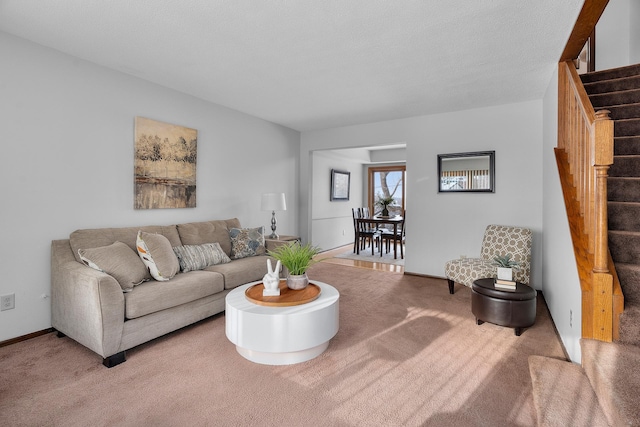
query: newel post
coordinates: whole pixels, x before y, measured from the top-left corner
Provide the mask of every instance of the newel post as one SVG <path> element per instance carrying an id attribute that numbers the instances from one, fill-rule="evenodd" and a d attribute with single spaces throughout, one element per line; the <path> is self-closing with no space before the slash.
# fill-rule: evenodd
<path id="1" fill-rule="evenodd" d="M 612 276 L 609 272 L 608 263 L 608 226 L 607 203 L 607 179 L 609 167 L 613 162 L 613 122 L 609 117 L 609 110 L 596 111 L 595 117 L 593 139 L 595 184 L 596 195 L 595 200 L 595 232 L 594 265 L 592 273 L 593 308 L 593 332 L 594 338 L 604 341 L 612 342 L 613 310 L 613 289 Z"/>
<path id="2" fill-rule="evenodd" d="M 594 160 L 596 196 L 595 201 L 595 210 L 596 224 L 594 256 L 594 272 L 599 273 L 606 273 L 609 271 L 608 266 L 608 226 L 607 203 L 607 180 L 609 167 L 613 162 L 613 122 L 609 117 L 609 110 L 596 111 L 596 119 L 594 125 Z"/>

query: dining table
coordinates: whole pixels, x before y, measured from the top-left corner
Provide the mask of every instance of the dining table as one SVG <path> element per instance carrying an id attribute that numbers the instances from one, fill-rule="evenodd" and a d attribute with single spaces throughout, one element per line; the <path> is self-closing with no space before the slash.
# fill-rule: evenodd
<path id="1" fill-rule="evenodd" d="M 382 225 L 392 225 L 394 235 L 397 235 L 399 226 L 401 227 L 404 221 L 404 217 L 399 215 L 386 217 L 382 216 L 374 216 L 370 218 L 359 218 L 355 220 L 361 224 L 365 224 L 370 227 L 374 228 L 378 228 Z M 397 245 L 394 245 L 394 259 L 397 259 Z M 359 244 L 356 252 L 359 254 Z M 381 252 L 383 248 L 379 248 Z M 356 229 L 360 229 L 359 227 Z"/>

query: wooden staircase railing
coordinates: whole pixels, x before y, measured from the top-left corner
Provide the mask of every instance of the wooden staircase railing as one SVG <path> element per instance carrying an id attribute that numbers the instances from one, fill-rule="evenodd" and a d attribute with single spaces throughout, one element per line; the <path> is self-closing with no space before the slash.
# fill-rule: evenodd
<path id="1" fill-rule="evenodd" d="M 582 337 L 608 341 L 618 338 L 619 317 L 624 305 L 622 291 L 608 250 L 607 198 L 607 179 L 609 167 L 613 162 L 613 123 L 606 110 L 595 112 L 571 60 L 559 63 L 558 134 L 558 146 L 555 152 L 564 195 L 582 291 Z"/>

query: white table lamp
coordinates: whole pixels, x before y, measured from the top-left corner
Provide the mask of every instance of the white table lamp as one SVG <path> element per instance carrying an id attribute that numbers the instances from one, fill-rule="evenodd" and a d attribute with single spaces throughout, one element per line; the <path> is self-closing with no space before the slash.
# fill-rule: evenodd
<path id="1" fill-rule="evenodd" d="M 277 222 L 275 214 L 275 211 L 286 211 L 286 202 L 284 193 L 264 193 L 262 195 L 261 210 L 266 211 L 272 211 L 272 215 L 271 224 L 272 233 L 268 238 L 275 239 L 280 238 L 276 232 L 276 226 Z"/>

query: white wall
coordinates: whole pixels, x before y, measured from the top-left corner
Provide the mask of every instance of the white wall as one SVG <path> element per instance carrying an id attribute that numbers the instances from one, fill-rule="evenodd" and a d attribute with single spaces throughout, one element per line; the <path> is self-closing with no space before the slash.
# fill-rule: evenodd
<path id="1" fill-rule="evenodd" d="M 317 151 L 312 154 L 312 221 L 313 244 L 324 250 L 332 249 L 344 245 L 352 243 L 354 239 L 352 208 L 364 206 L 363 201 L 363 167 L 361 163 L 340 157 L 333 152 Z M 350 172 L 350 194 L 349 201 L 330 201 L 331 169 Z"/>
<path id="2" fill-rule="evenodd" d="M 67 238 L 70 232 L 80 228 L 161 224 L 238 217 L 244 226 L 270 226 L 270 213 L 259 211 L 262 192 L 286 192 L 288 211 L 278 213 L 278 233 L 298 235 L 298 163 L 300 134 L 295 131 L 122 74 L 0 32 L 0 51 L 5 59 L 0 68 L 0 132 L 3 150 L 0 184 L 2 203 L 0 227 L 0 257 L 3 276 L 0 286 L 0 295 L 16 293 L 16 309 L 0 312 L 0 342 L 50 327 L 50 300 L 40 296 L 50 294 L 50 240 Z M 198 129 L 197 209 L 133 210 L 133 136 L 135 115 Z"/>
<path id="3" fill-rule="evenodd" d="M 596 27 L 596 70 L 602 70 L 640 63 L 640 0 L 610 0 Z"/>
<path id="4" fill-rule="evenodd" d="M 640 1 L 636 0 L 630 0 L 630 6 L 629 12 L 630 20 L 630 33 L 629 37 L 630 43 L 629 42 L 630 55 L 629 53 L 630 64 L 635 64 L 640 63 Z"/>
<path id="5" fill-rule="evenodd" d="M 407 143 L 407 226 L 406 259 L 405 270 L 410 272 L 444 277 L 444 263 L 463 254 L 469 256 L 478 256 L 485 226 L 492 223 L 531 227 L 534 232 L 534 248 L 532 271 L 532 283 L 537 289 L 541 288 L 542 176 L 542 101 L 538 100 L 508 105 L 329 129 L 302 133 L 301 140 L 300 171 L 306 171 L 309 166 L 309 152 L 320 149 L 401 143 Z M 479 193 L 471 194 L 438 194 L 437 189 L 437 154 L 486 150 L 496 150 L 496 192 L 492 194 Z M 304 195 L 305 187 L 311 191 L 310 176 L 303 172 L 300 177 L 302 192 L 300 196 L 301 208 L 300 224 L 302 232 L 312 241 L 316 238 L 310 225 L 310 202 L 313 197 Z"/>
<path id="6" fill-rule="evenodd" d="M 580 363 L 581 313 L 581 290 L 565 206 L 556 163 L 554 149 L 557 145 L 557 114 L 558 110 L 557 83 L 558 75 L 557 68 L 543 99 L 543 130 L 544 148 L 543 152 L 544 182 L 543 188 L 544 196 L 543 223 L 544 227 L 542 288 L 545 299 L 563 343 L 571 360 Z"/>

